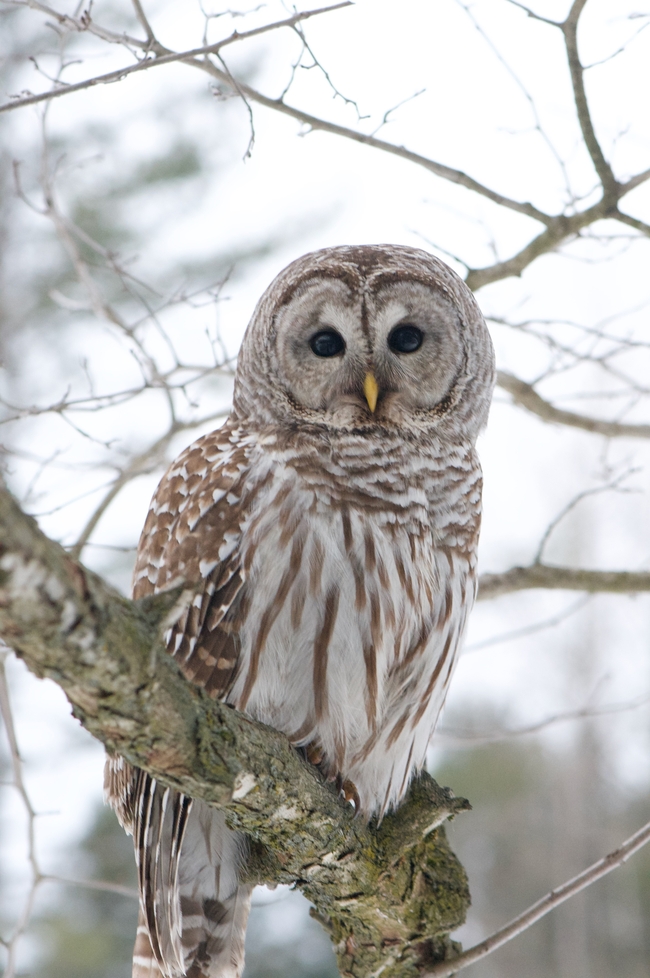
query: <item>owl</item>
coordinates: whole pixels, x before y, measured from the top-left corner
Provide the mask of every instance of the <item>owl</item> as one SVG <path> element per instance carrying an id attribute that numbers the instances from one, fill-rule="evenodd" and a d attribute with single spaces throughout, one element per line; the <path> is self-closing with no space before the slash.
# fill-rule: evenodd
<path id="1" fill-rule="evenodd" d="M 476 587 L 476 553 L 481 511 L 481 471 L 474 444 L 486 420 L 494 382 L 493 352 L 488 332 L 472 293 L 449 267 L 423 250 L 394 245 L 327 248 L 301 257 L 280 273 L 261 298 L 245 335 L 237 368 L 232 412 L 224 426 L 196 441 L 172 464 L 153 497 L 138 549 L 133 591 L 135 599 L 190 581 L 197 589 L 192 604 L 164 636 L 167 647 L 188 680 L 239 710 L 282 731 L 329 778 L 335 780 L 363 817 L 381 816 L 403 798 L 413 773 L 421 768 L 448 687 Z M 134 839 L 140 887 L 140 912 L 133 962 L 133 978 L 239 978 L 243 967 L 245 932 L 252 887 L 240 881 L 247 859 L 246 838 L 228 829 L 221 813 L 160 784 L 117 756 L 107 760 L 107 798 Z"/>

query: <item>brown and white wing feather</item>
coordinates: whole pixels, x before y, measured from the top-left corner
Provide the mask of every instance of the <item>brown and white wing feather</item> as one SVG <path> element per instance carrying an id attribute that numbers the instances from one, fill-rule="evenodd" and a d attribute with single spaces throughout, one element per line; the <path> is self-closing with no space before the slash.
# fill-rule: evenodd
<path id="1" fill-rule="evenodd" d="M 153 499 L 140 542 L 134 575 L 134 599 L 185 583 L 200 585 L 191 605 L 165 636 L 167 647 L 187 677 L 216 696 L 226 695 L 237 665 L 238 649 L 237 621 L 245 579 L 240 549 L 242 526 L 260 487 L 248 478 L 253 440 L 238 440 L 238 433 L 226 427 L 197 441 L 182 454 L 163 479 Z"/>
<path id="2" fill-rule="evenodd" d="M 190 975 L 194 978 L 238 975 L 243 965 L 243 944 L 251 887 L 238 885 L 237 870 L 241 861 L 242 841 L 227 829 L 220 814 L 166 787 L 117 756 L 107 759 L 105 793 L 124 827 L 133 834 L 138 869 L 141 909 L 134 958 L 134 978 Z M 256 487 L 247 482 L 250 444 L 226 426 L 194 443 L 174 462 L 155 493 L 141 537 L 134 575 L 134 599 L 187 583 L 198 586 L 193 602 L 165 635 L 166 646 L 188 679 L 220 698 L 226 694 L 235 675 L 239 651 L 238 620 L 245 580 L 240 558 L 241 527 Z"/>

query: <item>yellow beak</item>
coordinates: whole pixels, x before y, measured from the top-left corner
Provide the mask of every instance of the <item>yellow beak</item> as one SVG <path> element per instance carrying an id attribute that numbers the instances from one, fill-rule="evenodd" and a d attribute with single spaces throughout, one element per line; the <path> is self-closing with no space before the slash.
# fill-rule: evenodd
<path id="1" fill-rule="evenodd" d="M 376 406 L 379 390 L 377 382 L 373 374 L 369 372 L 365 377 L 363 386 L 364 394 L 371 412 L 374 413 Z"/>

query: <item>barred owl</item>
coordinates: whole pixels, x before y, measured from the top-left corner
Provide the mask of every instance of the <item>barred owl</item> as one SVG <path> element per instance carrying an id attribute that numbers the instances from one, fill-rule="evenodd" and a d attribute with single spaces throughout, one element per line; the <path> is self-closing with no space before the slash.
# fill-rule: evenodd
<path id="1" fill-rule="evenodd" d="M 174 462 L 155 492 L 139 545 L 133 591 L 136 598 L 188 581 L 200 585 L 193 603 L 165 636 L 168 649 L 188 679 L 218 698 L 284 732 L 330 779 L 337 779 L 362 816 L 381 815 L 403 797 L 413 772 L 421 768 L 446 693 L 476 586 L 476 551 L 481 509 L 481 473 L 474 442 L 486 419 L 494 381 L 493 351 L 485 323 L 469 290 L 446 265 L 423 251 L 401 246 L 333 247 L 304 256 L 284 269 L 262 296 L 245 335 L 237 369 L 232 413 L 223 427 L 197 440 Z M 134 953 L 133 977 L 239 978 L 252 887 L 239 881 L 246 858 L 245 839 L 227 828 L 222 814 L 163 786 L 117 756 L 107 761 L 107 797 L 134 838 L 140 885 L 140 917 Z"/>

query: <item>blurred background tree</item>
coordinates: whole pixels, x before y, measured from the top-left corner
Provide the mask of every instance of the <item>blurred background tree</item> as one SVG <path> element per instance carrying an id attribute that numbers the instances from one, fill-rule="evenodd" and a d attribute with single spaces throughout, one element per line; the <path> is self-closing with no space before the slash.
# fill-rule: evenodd
<path id="1" fill-rule="evenodd" d="M 117 0 L 84 5 L 1 0 L 0 73 L 7 108 L 0 114 L 0 327 L 3 467 L 8 483 L 45 530 L 127 593 L 135 545 L 151 493 L 170 458 L 227 413 L 237 346 L 259 293 L 284 264 L 310 248 L 350 242 L 392 240 L 429 248 L 456 268 L 475 290 L 493 331 L 501 374 L 490 426 L 481 448 L 486 474 L 482 571 L 551 566 L 542 588 L 517 590 L 524 578 L 484 579 L 484 601 L 478 605 L 430 766 L 437 779 L 471 800 L 475 809 L 455 821 L 450 836 L 470 876 L 474 908 L 458 939 L 470 945 L 617 844 L 647 819 L 649 760 L 648 596 L 626 597 L 620 580 L 568 580 L 558 569 L 647 571 L 649 561 L 647 471 L 649 349 L 647 267 L 650 211 L 646 98 L 650 10 L 634 2 L 548 0 L 531 10 L 509 0 L 475 3 L 371 0 L 269 30 L 293 14 L 278 2 L 239 13 L 219 5 L 153 1 L 143 4 Z M 38 864 L 55 877 L 134 887 L 131 846 L 110 814 L 99 809 L 102 751 L 70 718 L 61 693 L 6 662 L 23 773 L 34 809 Z M 0 936 L 9 943 L 31 893 L 36 902 L 17 950 L 15 975 L 128 976 L 136 901 L 120 892 L 49 882 L 32 889 L 25 831 L 29 820 L 13 781 L 9 740 L 0 741 Z M 650 968 L 650 858 L 645 851 L 472 970 L 478 977 L 637 978 Z M 258 893 L 248 937 L 247 978 L 335 975 L 330 945 L 299 895 L 283 890 Z M 144 63 L 222 40 L 229 45 L 162 66 Z M 115 71 L 116 83 L 69 91 L 68 86 Z M 54 89 L 66 92 L 52 101 L 34 101 Z"/>

